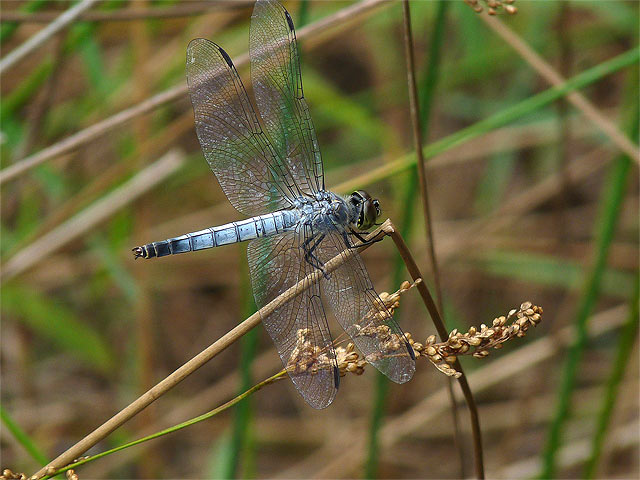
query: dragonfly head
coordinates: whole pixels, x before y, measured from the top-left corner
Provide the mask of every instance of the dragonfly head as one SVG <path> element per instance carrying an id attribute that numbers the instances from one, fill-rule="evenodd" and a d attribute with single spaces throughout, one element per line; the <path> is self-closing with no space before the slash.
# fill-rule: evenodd
<path id="1" fill-rule="evenodd" d="M 381 214 L 380 206 L 378 200 L 373 198 L 365 191 L 359 190 L 352 193 L 348 198 L 349 203 L 355 208 L 357 215 L 351 225 L 362 231 L 369 230 L 376 222 L 376 221 Z"/>

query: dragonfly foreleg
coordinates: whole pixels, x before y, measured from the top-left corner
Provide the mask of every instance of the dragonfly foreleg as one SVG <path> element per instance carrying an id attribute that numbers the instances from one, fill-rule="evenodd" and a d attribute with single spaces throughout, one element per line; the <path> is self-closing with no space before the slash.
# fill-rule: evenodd
<path id="1" fill-rule="evenodd" d="M 314 255 L 314 251 L 325 237 L 324 233 L 316 237 L 312 236 L 306 239 L 301 246 L 305 253 L 304 260 L 314 267 L 320 270 L 325 278 L 328 279 L 329 277 L 323 267 L 323 263 Z"/>
<path id="2" fill-rule="evenodd" d="M 358 232 L 350 228 L 349 232 L 345 231 L 342 232 L 343 237 L 346 245 L 348 249 L 359 248 L 363 246 L 371 245 L 381 240 L 382 239 L 379 235 L 369 241 L 364 237 L 363 237 L 361 232 Z M 362 243 L 355 245 L 351 243 L 348 237 L 349 235 L 354 236 Z"/>

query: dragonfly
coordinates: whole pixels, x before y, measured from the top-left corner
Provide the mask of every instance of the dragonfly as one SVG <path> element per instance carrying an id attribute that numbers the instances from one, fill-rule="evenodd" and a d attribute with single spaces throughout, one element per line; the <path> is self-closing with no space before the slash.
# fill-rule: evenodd
<path id="1" fill-rule="evenodd" d="M 251 79 L 257 113 L 229 55 L 217 44 L 202 38 L 193 39 L 187 47 L 186 75 L 195 117 L 196 132 L 205 158 L 229 201 L 246 219 L 135 247 L 133 251 L 135 258 L 152 258 L 206 249 L 241 242 L 248 242 L 247 253 L 251 281 L 256 304 L 261 308 L 298 283 L 303 281 L 303 292 L 260 318 L 272 340 L 293 383 L 306 402 L 317 410 L 326 407 L 334 400 L 340 381 L 340 373 L 325 310 L 327 304 L 337 320 L 367 361 L 397 384 L 410 381 L 415 369 L 415 355 L 406 337 L 376 292 L 362 259 L 356 250 L 364 239 L 362 235 L 373 227 L 381 213 L 379 201 L 361 189 L 345 197 L 325 189 L 323 163 L 309 109 L 304 96 L 295 28 L 290 13 L 276 0 L 258 0 L 254 7 L 250 27 Z M 342 256 L 343 264 L 332 272 L 323 266 L 335 256 Z"/>

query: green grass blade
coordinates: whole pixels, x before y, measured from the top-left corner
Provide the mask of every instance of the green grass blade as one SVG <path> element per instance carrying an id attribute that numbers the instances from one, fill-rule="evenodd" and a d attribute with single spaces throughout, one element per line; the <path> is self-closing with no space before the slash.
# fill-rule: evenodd
<path id="1" fill-rule="evenodd" d="M 554 478 L 557 472 L 557 457 L 561 444 L 562 431 L 570 412 L 570 404 L 577 377 L 581 357 L 586 345 L 588 320 L 596 304 L 601 289 L 607 258 L 621 211 L 632 161 L 627 155 L 620 155 L 612 165 L 601 198 L 601 209 L 597 218 L 594 251 L 594 263 L 585 278 L 575 320 L 575 338 L 568 351 L 562 374 L 555 411 L 553 415 L 542 460 L 543 464 L 540 478 Z M 637 141 L 638 135 L 638 110 L 634 108 L 630 131 L 633 138 Z M 630 104 L 637 105 L 637 84 L 635 82 L 633 100 Z"/>
<path id="2" fill-rule="evenodd" d="M 253 412 L 251 398 L 247 397 L 238 403 L 235 410 L 230 441 L 230 448 L 223 450 L 220 454 L 219 462 L 221 466 L 222 478 L 237 478 L 242 470 L 241 478 L 248 478 L 247 472 L 252 471 L 255 463 L 255 453 L 251 439 L 251 431 Z M 241 341 L 240 373 L 241 377 L 240 392 L 249 389 L 252 383 L 251 367 L 257 351 L 259 340 L 259 331 L 254 329 L 244 336 Z M 245 313 L 249 314 L 255 311 L 256 307 L 249 278 L 249 271 L 244 271 L 242 277 L 242 290 L 244 294 Z M 303 1 L 300 7 L 298 22 L 298 28 L 305 24 L 308 18 L 308 7 L 307 2 Z M 246 265 L 244 248 L 240 265 Z M 244 468 L 240 468 L 242 463 Z"/>
<path id="3" fill-rule="evenodd" d="M 1 292 L 2 312 L 19 320 L 43 338 L 58 346 L 65 351 L 76 356 L 80 361 L 84 362 L 105 373 L 109 372 L 113 364 L 113 359 L 111 351 L 103 341 L 100 335 L 89 327 L 86 322 L 79 321 L 69 308 L 39 292 L 14 285 L 4 285 Z"/>
<path id="4" fill-rule="evenodd" d="M 495 250 L 488 252 L 484 252 L 477 255 L 472 255 L 471 261 L 484 271 L 492 275 L 547 287 L 558 287 L 564 290 L 573 290 L 578 291 L 584 282 L 585 272 L 584 266 L 578 262 L 547 255 L 508 250 Z M 626 272 L 605 268 L 602 273 L 600 292 L 617 299 L 627 299 L 633 294 L 634 275 Z"/>
<path id="5" fill-rule="evenodd" d="M 425 139 L 428 134 L 428 123 L 434 101 L 434 94 L 438 78 L 446 20 L 446 14 L 448 6 L 448 0 L 442 0 L 438 2 L 433 31 L 430 40 L 430 46 L 426 68 L 418 92 L 420 104 L 420 125 Z M 378 474 L 378 462 L 379 454 L 378 433 L 383 421 L 389 384 L 387 379 L 381 372 L 376 372 L 376 383 L 368 439 L 367 459 L 365 465 L 365 478 L 376 478 Z M 414 225 L 412 220 L 418 191 L 417 176 L 417 168 L 414 166 L 406 177 L 406 185 L 403 190 L 404 196 L 401 201 L 405 207 L 404 212 L 400 225 L 400 230 L 402 237 L 408 240 L 411 235 Z M 392 290 L 398 287 L 406 275 L 404 263 L 398 254 L 394 263 L 393 281 Z"/>
<path id="6" fill-rule="evenodd" d="M 247 397 L 238 403 L 235 409 L 230 440 L 230 448 L 221 453 L 219 460 L 222 464 L 222 478 L 248 478 L 245 474 L 240 474 L 242 464 L 248 468 L 242 470 L 250 470 L 254 460 L 254 453 L 250 447 L 250 440 L 253 412 L 251 397 Z M 246 334 L 240 342 L 240 378 L 239 392 L 247 391 L 254 381 L 251 374 L 251 367 L 257 351 L 259 339 L 259 330 L 255 329 Z M 240 249 L 242 257 L 241 261 L 243 266 L 241 290 L 244 294 L 244 317 L 256 311 L 255 303 L 249 280 L 249 273 L 244 266 L 246 262 L 244 249 Z"/>
<path id="7" fill-rule="evenodd" d="M 29 454 L 39 465 L 43 465 L 47 463 L 48 459 L 31 438 L 18 426 L 5 409 L 0 404 L 0 417 L 3 424 L 16 440 Z"/>
<path id="8" fill-rule="evenodd" d="M 218 479 L 228 478 L 227 467 L 228 469 L 229 459 L 233 456 L 232 447 L 232 441 L 230 432 L 228 430 L 218 436 L 211 449 L 209 456 L 209 460 L 207 468 L 207 478 Z"/>
<path id="9" fill-rule="evenodd" d="M 640 278 L 636 273 L 635 291 L 631 301 L 628 318 L 620 333 L 615 357 L 607 383 L 600 413 L 597 423 L 596 430 L 592 440 L 591 453 L 583 473 L 583 478 L 588 479 L 595 478 L 608 428 L 610 424 L 613 411 L 618 395 L 619 388 L 629 361 L 638 332 L 639 322 Z"/>
<path id="10" fill-rule="evenodd" d="M 53 473 L 43 476 L 41 480 L 45 480 L 52 477 L 81 465 L 85 464 L 145 442 L 170 434 L 188 427 L 207 420 L 225 411 L 244 399 L 266 386 L 271 384 L 286 376 L 286 371 L 283 370 L 277 373 L 253 386 L 248 390 L 216 408 L 206 413 L 181 423 L 138 439 L 91 456 L 79 460 L 71 464 L 65 466 Z"/>
<path id="11" fill-rule="evenodd" d="M 0 119 L 3 123 L 36 94 L 38 90 L 51 74 L 54 65 L 52 58 L 46 58 L 12 91 L 3 98 L 0 107 Z"/>
<path id="12" fill-rule="evenodd" d="M 423 154 L 426 160 L 446 151 L 498 128 L 508 125 L 525 116 L 532 113 L 571 92 L 585 87 L 619 70 L 637 63 L 640 59 L 640 46 L 611 59 L 601 63 L 573 77 L 565 83 L 549 89 L 459 131 L 432 143 L 423 148 Z M 342 184 L 340 189 L 353 190 L 395 175 L 412 167 L 416 164 L 416 153 L 410 153 L 373 171 L 366 175 L 356 179 L 352 182 Z"/>

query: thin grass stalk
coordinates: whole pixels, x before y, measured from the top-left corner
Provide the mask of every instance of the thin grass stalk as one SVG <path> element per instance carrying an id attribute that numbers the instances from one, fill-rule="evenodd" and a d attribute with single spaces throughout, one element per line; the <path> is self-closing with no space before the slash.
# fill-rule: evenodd
<path id="1" fill-rule="evenodd" d="M 275 382 L 285 377 L 287 370 L 283 370 L 260 382 L 231 400 L 216 408 L 206 413 L 194 418 L 163 430 L 108 450 L 92 456 L 75 461 L 54 471 L 49 468 L 49 473 L 45 474 L 42 478 L 44 480 L 55 476 L 77 467 L 117 452 L 140 444 L 169 434 L 209 419 L 237 404 L 262 388 Z"/>
<path id="2" fill-rule="evenodd" d="M 194 417 L 209 406 L 222 404 L 226 398 L 236 393 L 240 375 L 239 368 L 228 372 L 221 378 L 200 391 L 195 395 L 185 399 L 160 418 L 153 424 L 146 426 L 137 432 L 142 436 L 150 435 L 158 430 L 166 428 L 187 418 Z M 149 447 L 151 445 L 143 445 L 134 451 L 122 452 L 118 457 L 113 459 L 108 465 L 96 465 L 92 468 L 87 469 L 84 474 L 88 478 L 105 478 L 113 476 L 113 472 L 117 472 L 123 466 L 135 460 L 141 451 Z M 251 373 L 260 378 L 265 378 L 282 365 L 280 358 L 273 349 L 267 349 L 254 359 L 254 367 Z M 217 439 L 216 445 L 226 442 L 228 437 L 223 433 L 221 438 Z M 211 474 L 222 470 L 216 468 L 208 470 Z M 247 477 L 256 476 L 248 474 Z"/>
<path id="3" fill-rule="evenodd" d="M 420 106 L 417 110 L 420 118 L 418 122 L 412 117 L 413 122 L 418 124 L 423 137 L 428 137 L 429 119 L 434 97 L 434 93 L 439 74 L 443 40 L 446 22 L 447 0 L 440 0 L 437 5 L 437 9 L 429 45 L 426 68 L 421 87 Z M 379 451 L 378 433 L 384 417 L 384 409 L 389 382 L 379 372 L 376 376 L 376 386 L 369 437 L 367 459 L 365 465 L 365 478 L 373 478 L 377 476 Z M 403 214 L 400 224 L 401 235 L 408 240 L 413 229 L 414 200 L 417 192 L 417 178 L 418 173 L 414 166 L 407 176 L 406 185 L 403 190 L 405 194 L 402 200 Z M 464 478 L 464 470 L 463 453 L 461 449 L 461 438 L 457 410 L 451 379 L 448 379 L 450 396 L 452 403 L 452 417 L 454 428 L 454 444 L 460 455 L 460 468 L 459 477 Z M 394 268 L 393 279 L 394 285 L 399 285 L 403 280 L 404 264 L 402 258 L 398 255 Z M 412 35 L 408 39 L 412 48 Z M 414 66 L 408 74 L 413 76 Z M 407 38 L 405 34 L 405 47 L 407 43 Z M 422 170 L 422 179 L 426 175 Z M 416 149 L 421 149 L 422 142 Z M 440 312 L 442 303 L 440 298 Z M 430 228 L 426 226 L 428 233 Z"/>
<path id="4" fill-rule="evenodd" d="M 415 58 L 409 1 L 403 0 L 403 27 L 410 110 L 418 177 L 418 183 L 423 211 L 424 222 L 430 267 L 432 274 L 438 309 L 444 323 L 444 317 L 443 300 L 438 263 L 435 253 L 435 242 L 433 232 L 433 224 L 426 175 L 425 160 L 423 154 L 423 134 L 426 130 L 433 100 L 436 78 L 431 79 L 427 78 L 427 89 L 423 94 L 428 97 L 425 103 L 430 110 L 421 115 L 420 108 L 420 102 L 415 79 Z M 444 34 L 444 28 L 446 9 L 446 1 L 440 1 L 432 42 L 430 60 L 427 75 L 437 73 L 439 68 L 440 50 Z M 460 478 L 464 477 L 464 455 L 462 449 L 462 439 L 452 379 L 447 379 L 451 407 L 454 436 L 454 445 L 458 453 L 460 461 Z M 483 461 L 481 457 L 481 452 L 475 451 L 476 476 L 483 478 Z"/>
<path id="5" fill-rule="evenodd" d="M 119 127 L 137 117 L 152 111 L 168 103 L 183 97 L 187 92 L 187 87 L 185 83 L 181 83 L 152 96 L 141 102 L 119 112 L 84 129 L 58 142 L 16 162 L 0 171 L 0 185 L 5 182 L 23 174 L 35 167 L 62 154 L 70 152 L 90 142 L 112 130 Z M 335 13 L 299 29 L 296 34 L 298 41 L 311 38 L 320 34 L 333 27 L 351 22 L 378 7 L 382 7 L 391 3 L 383 0 L 363 0 L 353 5 L 350 5 Z M 249 61 L 249 56 L 247 52 L 235 58 L 234 64 L 238 68 L 245 66 Z M 322 41 L 326 41 L 331 36 L 323 34 Z"/>
<path id="6" fill-rule="evenodd" d="M 637 274 L 634 294 L 629 306 L 629 314 L 622 330 L 621 330 L 615 357 L 607 383 L 595 432 L 592 438 L 591 451 L 583 471 L 583 478 L 588 479 L 596 478 L 604 444 L 611 421 L 612 415 L 616 401 L 619 397 L 619 389 L 626 370 L 628 366 L 633 347 L 637 338 L 639 322 L 640 278 Z"/>
<path id="7" fill-rule="evenodd" d="M 193 4 L 186 4 L 169 7 L 148 8 L 133 10 L 123 8 L 113 11 L 91 11 L 82 13 L 77 19 L 83 22 L 107 22 L 140 21 L 152 19 L 168 19 L 181 18 L 209 13 L 215 11 L 248 8 L 254 1 L 230 0 L 218 0 L 214 2 L 200 2 Z M 8 22 L 12 25 L 42 23 L 48 23 L 54 20 L 60 14 L 52 11 L 47 11 L 36 13 L 28 13 L 21 11 L 10 10 L 3 12 L 3 22 Z M 45 4 L 48 0 L 38 0 L 41 4 Z M 4 40 L 1 36 L 0 40 Z"/>
<path id="8" fill-rule="evenodd" d="M 435 256 L 434 241 L 432 227 L 430 205 L 426 178 L 425 163 L 423 153 L 423 143 L 419 109 L 419 103 L 415 77 L 415 58 L 412 37 L 410 9 L 408 0 L 402 0 L 405 55 L 407 66 L 407 73 L 410 109 L 414 145 L 417 157 L 416 162 L 418 174 L 418 184 L 420 189 L 422 206 L 428 246 L 430 263 L 439 311 L 442 312 L 442 296 L 440 284 L 440 278 L 437 261 Z"/>
<path id="9" fill-rule="evenodd" d="M 27 40 L 0 60 L 0 75 L 4 73 L 15 64 L 31 53 L 49 40 L 57 33 L 75 21 L 79 15 L 93 6 L 99 0 L 83 0 L 73 6 L 60 15 L 52 22 Z"/>
<path id="10" fill-rule="evenodd" d="M 628 156 L 621 154 L 610 168 L 609 176 L 603 188 L 600 203 L 600 210 L 595 226 L 595 244 L 593 248 L 591 267 L 585 277 L 574 323 L 576 332 L 573 343 L 569 349 L 561 375 L 561 382 L 558 388 L 558 397 L 542 458 L 543 463 L 540 478 L 554 478 L 557 472 L 557 458 L 564 426 L 570 413 L 570 405 L 572 394 L 575 388 L 580 362 L 587 342 L 587 330 L 589 317 L 597 302 L 608 255 L 622 209 L 622 206 L 632 162 Z M 639 122 L 637 109 L 633 109 L 634 118 L 630 121 L 630 134 L 637 139 Z M 631 96 L 637 103 L 637 82 L 632 89 L 636 92 Z M 636 76 L 631 76 L 637 80 Z"/>
<path id="11" fill-rule="evenodd" d="M 319 280 L 323 273 L 318 270 L 311 273 L 267 304 L 244 321 L 221 337 L 211 345 L 180 367 L 104 423 L 37 472 L 34 477 L 40 478 L 51 470 L 57 470 L 83 455 L 86 451 L 133 417 L 143 410 L 158 398 L 166 393 L 213 358 L 237 341 L 261 322 L 261 318 L 266 317 L 287 302 L 298 296 L 311 285 Z M 338 268 L 352 257 L 354 253 L 366 250 L 372 244 L 366 243 L 358 248 L 346 250 L 325 263 L 324 270 L 325 274 L 329 274 Z M 367 242 L 378 238 L 387 234 L 387 227 L 392 223 L 388 220 L 364 238 Z"/>
<path id="12" fill-rule="evenodd" d="M 566 79 L 561 76 L 557 71 L 538 54 L 518 35 L 498 19 L 487 15 L 481 15 L 481 19 L 510 46 L 533 68 L 546 80 L 551 84 L 555 86 L 566 83 Z M 565 98 L 588 119 L 594 123 L 621 151 L 626 153 L 635 163 L 640 163 L 640 151 L 636 142 L 632 142 L 628 137 L 623 134 L 619 128 L 602 114 L 585 96 L 578 92 L 569 92 Z"/>
<path id="13" fill-rule="evenodd" d="M 425 160 L 431 158 L 465 142 L 478 137 L 490 131 L 512 123 L 524 116 L 533 112 L 551 103 L 570 92 L 587 86 L 608 75 L 637 63 L 640 59 L 640 45 L 614 58 L 601 63 L 575 76 L 563 84 L 552 87 L 547 90 L 526 99 L 487 118 L 447 136 L 428 145 L 423 148 L 423 153 Z M 404 171 L 416 164 L 416 153 L 411 153 L 355 178 L 342 183 L 334 189 L 348 191 L 371 184 Z"/>
<path id="14" fill-rule="evenodd" d="M 235 409 L 232 426 L 230 454 L 223 459 L 222 469 L 224 473 L 224 478 L 237 478 L 241 463 L 252 463 L 253 452 L 249 450 L 249 441 L 250 429 L 253 416 L 253 407 L 250 396 L 240 401 Z M 258 331 L 253 330 L 244 335 L 240 342 L 240 378 L 239 393 L 249 389 L 253 382 L 252 373 L 252 365 L 256 356 L 259 337 Z M 239 247 L 238 251 L 240 258 L 242 274 L 241 290 L 244 313 L 247 317 L 256 310 L 255 303 L 248 278 L 249 274 L 246 264 L 244 249 Z"/>
<path id="15" fill-rule="evenodd" d="M 476 394 L 502 387 L 511 379 L 517 380 L 518 376 L 526 375 L 531 369 L 550 361 L 564 352 L 571 339 L 573 331 L 571 327 L 565 327 L 552 335 L 546 336 L 505 354 L 476 369 L 468 375 L 473 384 Z M 445 388 L 430 393 L 419 402 L 397 416 L 391 419 L 380 429 L 380 444 L 386 452 L 402 441 L 413 436 L 419 436 L 424 429 L 429 429 L 433 421 L 444 414 L 448 406 L 448 399 Z M 314 454 L 316 461 L 309 464 L 314 465 L 324 462 L 325 466 L 320 472 L 314 472 L 314 479 L 345 477 L 345 465 L 354 464 L 361 461 L 365 447 L 361 436 L 354 432 L 342 440 L 350 447 L 340 450 L 325 448 Z M 602 337 L 623 325 L 627 310 L 626 305 L 619 305 L 605 311 L 595 314 L 589 328 L 589 338 Z M 299 468 L 286 471 L 280 478 L 301 478 L 308 470 Z"/>
<path id="16" fill-rule="evenodd" d="M 477 476 L 484 479 L 483 452 L 481 437 L 481 433 L 477 406 L 465 374 L 458 360 L 452 365 L 457 371 L 462 373 L 458 380 L 469 411 L 474 452 L 474 463 Z M 402 237 L 398 233 L 389 221 L 383 227 L 386 233 L 391 236 L 413 280 L 423 278 L 420 271 Z M 448 338 L 448 333 L 433 299 L 424 281 L 420 282 L 417 287 L 425 305 L 430 314 L 439 336 L 444 339 Z"/>
<path id="17" fill-rule="evenodd" d="M 172 150 L 137 174 L 133 177 L 51 231 L 36 240 L 19 251 L 2 266 L 0 281 L 4 282 L 22 273 L 35 265 L 58 248 L 71 240 L 88 232 L 94 227 L 107 219 L 118 210 L 155 186 L 184 165 L 184 157 L 182 153 Z"/>

